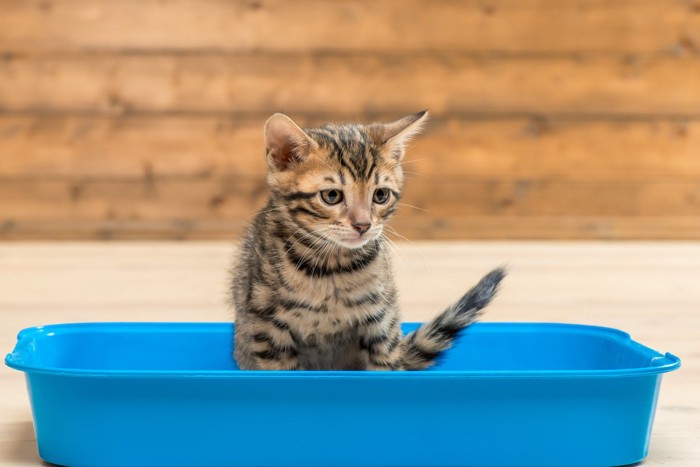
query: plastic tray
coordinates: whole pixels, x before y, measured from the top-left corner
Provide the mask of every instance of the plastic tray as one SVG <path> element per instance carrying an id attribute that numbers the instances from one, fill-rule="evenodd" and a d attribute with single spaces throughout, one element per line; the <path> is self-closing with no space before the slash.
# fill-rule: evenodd
<path id="1" fill-rule="evenodd" d="M 40 456 L 48 462 L 76 467 L 99 466 L 432 466 L 610 466 L 634 463 L 646 457 L 662 373 L 679 368 L 680 360 L 671 354 L 663 355 L 631 340 L 628 334 L 613 329 L 578 325 L 508 323 L 475 324 L 467 330 L 436 368 L 418 372 L 255 372 L 238 370 L 232 360 L 232 324 L 221 323 L 89 323 L 36 327 L 20 332 L 15 350 L 5 358 L 8 366 L 26 372 Z M 405 333 L 418 325 L 404 324 Z"/>

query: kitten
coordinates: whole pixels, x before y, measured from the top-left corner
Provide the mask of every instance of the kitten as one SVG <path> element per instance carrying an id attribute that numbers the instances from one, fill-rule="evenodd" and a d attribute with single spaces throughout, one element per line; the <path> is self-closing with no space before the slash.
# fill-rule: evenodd
<path id="1" fill-rule="evenodd" d="M 319 128 L 303 130 L 284 114 L 276 114 L 269 118 L 264 129 L 270 196 L 266 207 L 257 214 L 243 241 L 233 271 L 232 295 L 236 313 L 234 355 L 240 369 L 313 370 L 415 370 L 430 367 L 462 329 L 473 322 L 493 297 L 505 273 L 502 268 L 492 271 L 458 301 L 430 322 L 403 338 L 400 328 L 401 322 L 386 240 L 382 233 L 384 224 L 397 209 L 403 184 L 402 160 L 407 141 L 420 130 L 427 117 L 427 110 L 387 124 L 351 125 L 329 125 Z"/>

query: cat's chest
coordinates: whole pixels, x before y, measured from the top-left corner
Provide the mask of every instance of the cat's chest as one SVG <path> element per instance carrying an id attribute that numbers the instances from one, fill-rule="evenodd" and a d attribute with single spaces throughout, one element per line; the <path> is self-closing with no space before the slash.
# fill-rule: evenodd
<path id="1" fill-rule="evenodd" d="M 316 288 L 313 293 L 305 294 L 297 294 L 297 303 L 291 302 L 285 313 L 285 320 L 297 334 L 306 338 L 313 336 L 320 338 L 327 336 L 334 336 L 339 338 L 356 328 L 363 318 L 376 312 L 379 307 L 385 306 L 385 289 L 383 284 L 370 281 L 362 287 L 353 287 L 349 288 L 345 285 L 332 285 L 324 289 Z"/>

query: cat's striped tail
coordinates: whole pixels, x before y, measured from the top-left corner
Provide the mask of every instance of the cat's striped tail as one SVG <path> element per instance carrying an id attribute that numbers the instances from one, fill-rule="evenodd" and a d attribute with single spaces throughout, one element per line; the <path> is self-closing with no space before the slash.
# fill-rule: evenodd
<path id="1" fill-rule="evenodd" d="M 500 267 L 492 271 L 485 276 L 457 302 L 449 307 L 430 322 L 424 324 L 415 331 L 408 334 L 403 338 L 400 344 L 401 352 L 401 368 L 405 370 L 417 370 L 426 368 L 433 365 L 442 352 L 450 348 L 458 333 L 473 322 L 480 316 L 482 309 L 488 305 L 497 293 L 500 283 L 506 274 L 505 268 Z"/>

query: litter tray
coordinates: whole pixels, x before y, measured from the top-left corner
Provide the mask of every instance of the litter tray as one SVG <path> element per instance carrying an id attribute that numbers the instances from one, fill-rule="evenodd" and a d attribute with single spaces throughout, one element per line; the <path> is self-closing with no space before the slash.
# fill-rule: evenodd
<path id="1" fill-rule="evenodd" d="M 414 372 L 381 372 L 241 371 L 232 363 L 232 325 L 224 323 L 95 323 L 55 325 L 27 329 L 20 332 L 15 350 L 5 358 L 7 365 L 26 373 L 40 457 L 49 462 L 73 467 L 242 466 L 614 466 L 638 462 L 646 456 L 662 374 L 679 368 L 680 359 L 668 353 L 664 355 L 635 342 L 625 333 L 614 329 L 577 325 L 512 323 L 473 324 L 434 369 Z M 418 324 L 404 324 L 404 333 L 416 328 Z"/>

